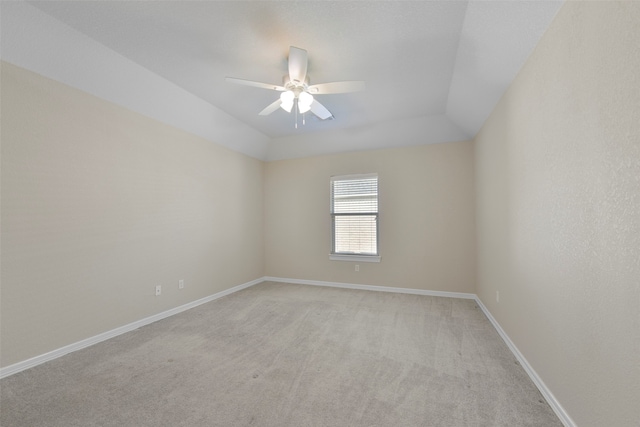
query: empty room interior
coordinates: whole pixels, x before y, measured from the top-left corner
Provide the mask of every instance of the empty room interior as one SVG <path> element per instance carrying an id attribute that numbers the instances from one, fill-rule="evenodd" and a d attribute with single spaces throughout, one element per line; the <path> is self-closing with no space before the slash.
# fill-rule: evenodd
<path id="1" fill-rule="evenodd" d="M 135 2 L 7 1 L 0 2 L 1 152 L 0 418 L 1 427 L 46 426 L 640 426 L 640 2 L 634 1 L 432 1 Z"/>

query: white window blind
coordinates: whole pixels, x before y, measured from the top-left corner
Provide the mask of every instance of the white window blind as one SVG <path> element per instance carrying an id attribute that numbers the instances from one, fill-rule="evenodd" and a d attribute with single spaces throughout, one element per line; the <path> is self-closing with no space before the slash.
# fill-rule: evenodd
<path id="1" fill-rule="evenodd" d="M 333 234 L 332 245 L 332 254 L 359 255 L 378 255 L 378 178 L 376 174 L 362 175 L 338 176 L 331 178 L 331 213 Z"/>

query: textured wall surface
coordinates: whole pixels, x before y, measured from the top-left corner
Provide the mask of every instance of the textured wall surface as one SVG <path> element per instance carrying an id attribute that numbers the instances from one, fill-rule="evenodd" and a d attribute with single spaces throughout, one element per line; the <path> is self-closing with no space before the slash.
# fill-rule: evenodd
<path id="1" fill-rule="evenodd" d="M 262 162 L 227 149 L 20 68 L 2 62 L 1 90 L 2 94 L 2 215 L 1 362 L 4 367 L 263 276 Z M 154 296 L 155 285 L 162 285 L 162 296 Z M 178 290 L 178 280 L 185 279 L 185 289 Z"/>
<path id="2" fill-rule="evenodd" d="M 640 72 L 640 2 L 567 2 L 476 139 L 476 172 L 478 244 L 478 295 L 578 426 L 639 426 L 640 418 Z"/>
<path id="3" fill-rule="evenodd" d="M 475 239 L 473 165 L 473 146 L 470 141 L 405 148 L 333 155 L 272 162 L 265 165 L 265 244 L 268 249 L 265 255 L 267 276 L 458 292 L 474 292 L 475 280 Z M 329 211 L 329 180 L 332 175 L 379 173 L 379 241 L 380 263 L 329 261 L 331 226 Z M 355 271 L 354 264 L 360 265 L 360 272 Z"/>

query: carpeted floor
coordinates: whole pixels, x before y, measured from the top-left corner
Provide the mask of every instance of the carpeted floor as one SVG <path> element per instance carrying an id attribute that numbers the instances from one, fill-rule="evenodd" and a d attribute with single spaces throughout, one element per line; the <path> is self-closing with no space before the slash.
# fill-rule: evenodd
<path id="1" fill-rule="evenodd" d="M 1 380 L 0 421 L 1 427 L 76 426 L 433 426 L 562 426 L 560 422 L 475 302 L 468 300 L 275 283 L 263 283 Z"/>

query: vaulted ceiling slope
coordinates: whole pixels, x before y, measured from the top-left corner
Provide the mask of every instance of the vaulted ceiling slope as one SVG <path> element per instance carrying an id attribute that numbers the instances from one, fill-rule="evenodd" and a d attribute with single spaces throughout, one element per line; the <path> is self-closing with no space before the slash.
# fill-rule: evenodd
<path id="1" fill-rule="evenodd" d="M 183 1 L 113 2 L 44 1 L 2 2 L 1 58 L 262 160 L 272 160 L 335 152 L 456 141 L 474 137 L 524 63 L 560 7 L 563 1 L 536 0 L 482 1 L 441 1 L 298 1 L 262 2 Z M 308 50 L 310 84 L 344 80 L 364 80 L 366 91 L 346 94 L 318 95 L 318 99 L 333 113 L 335 119 L 322 121 L 308 114 L 304 126 L 294 127 L 295 117 L 281 109 L 266 117 L 257 114 L 279 96 L 278 92 L 227 83 L 225 75 L 280 85 L 287 70 L 287 54 L 290 45 Z"/>

